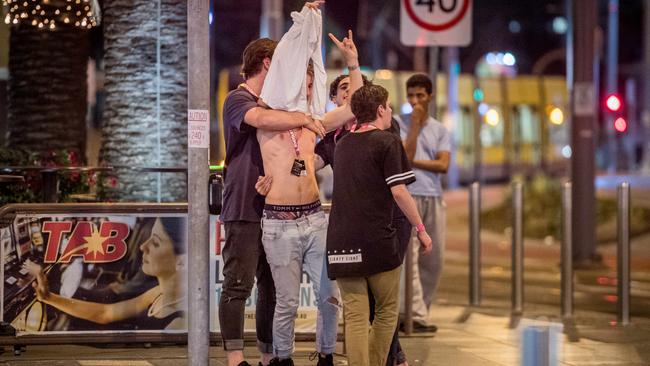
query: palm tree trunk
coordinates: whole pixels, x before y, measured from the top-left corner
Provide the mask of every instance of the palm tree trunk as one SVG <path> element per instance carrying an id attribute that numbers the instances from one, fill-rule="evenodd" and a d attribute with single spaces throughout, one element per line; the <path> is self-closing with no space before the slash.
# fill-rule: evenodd
<path id="1" fill-rule="evenodd" d="M 88 31 L 63 27 L 56 31 L 45 31 L 29 26 L 22 26 L 11 29 L 10 42 L 8 92 L 8 129 L 7 144 L 9 148 L 23 148 L 37 152 L 45 152 L 62 149 L 72 151 L 82 158 L 85 153 L 87 98 L 87 66 L 89 54 L 89 44 Z"/>
<path id="2" fill-rule="evenodd" d="M 187 49 L 186 2 L 171 0 L 106 0 L 104 4 L 105 78 L 106 105 L 103 121 L 103 142 L 99 158 L 108 165 L 119 166 L 116 170 L 118 184 L 113 193 L 119 200 L 155 201 L 158 194 L 157 173 L 145 173 L 127 167 L 178 166 L 187 166 L 187 130 L 186 126 L 187 96 Z M 163 173 L 161 194 L 164 201 L 186 200 L 186 189 L 185 174 Z M 160 27 L 158 23 L 158 2 L 161 6 Z"/>

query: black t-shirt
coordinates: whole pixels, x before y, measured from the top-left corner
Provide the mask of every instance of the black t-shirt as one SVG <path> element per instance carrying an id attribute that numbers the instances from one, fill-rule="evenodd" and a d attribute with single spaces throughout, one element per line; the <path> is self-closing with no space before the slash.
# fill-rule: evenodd
<path id="1" fill-rule="evenodd" d="M 237 221 L 260 222 L 264 203 L 264 197 L 258 194 L 254 187 L 258 177 L 264 175 L 263 164 L 260 148 L 256 135 L 256 129 L 244 122 L 245 114 L 251 109 L 257 106 L 257 98 L 245 89 L 240 87 L 229 93 L 225 100 L 223 110 L 223 123 L 226 152 L 225 164 L 226 168 L 224 185 L 223 202 L 221 221 Z"/>
<path id="2" fill-rule="evenodd" d="M 334 159 L 336 144 L 346 135 L 351 131 L 341 128 L 327 134 L 316 146 L 315 153 L 321 157 L 325 164 L 324 166 L 331 165 L 332 169 L 334 168 Z M 393 117 L 391 120 L 391 128 L 386 130 L 394 134 L 398 137 L 400 137 L 400 128 L 398 123 Z M 394 204 L 393 213 L 395 219 L 403 219 L 406 217 L 396 204 Z"/>
<path id="3" fill-rule="evenodd" d="M 320 156 L 325 163 L 325 166 L 330 165 L 334 169 L 334 157 L 336 145 L 343 137 L 349 133 L 349 130 L 342 128 L 332 131 L 326 134 L 324 138 L 318 142 L 315 148 L 315 153 Z"/>
<path id="4" fill-rule="evenodd" d="M 339 277 L 362 277 L 394 269 L 401 264 L 398 241 L 395 228 L 392 224 L 394 200 L 390 188 L 395 185 L 412 183 L 415 179 L 399 137 L 389 131 L 371 130 L 363 133 L 350 133 L 338 142 L 335 151 L 335 158 L 333 196 L 327 236 L 328 276 L 333 279 Z"/>

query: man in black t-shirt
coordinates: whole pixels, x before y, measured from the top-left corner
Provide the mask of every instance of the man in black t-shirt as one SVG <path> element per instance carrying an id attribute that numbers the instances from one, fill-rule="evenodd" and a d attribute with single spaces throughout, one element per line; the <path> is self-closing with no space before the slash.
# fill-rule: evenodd
<path id="1" fill-rule="evenodd" d="M 343 137 L 347 135 L 356 124 L 356 119 L 353 119 L 344 126 L 326 134 L 325 138 L 318 142 L 315 151 L 317 155 L 315 165 L 317 171 L 330 164 L 333 170 L 335 163 L 334 158 L 336 145 Z M 393 212 L 393 218 L 392 223 L 396 230 L 399 245 L 398 254 L 403 258 L 410 242 L 412 227 L 400 209 L 394 203 Z M 343 74 L 332 81 L 329 94 L 330 100 L 335 103 L 338 107 L 348 102 L 351 96 L 350 89 L 350 76 Z M 400 366 L 406 364 L 407 360 L 404 352 L 399 341 L 399 331 L 396 326 L 387 359 L 386 366 Z M 395 119 L 391 117 L 391 126 L 387 131 L 401 137 L 399 125 Z M 374 321 L 374 312 L 375 308 L 374 299 L 371 292 L 369 292 L 370 312 L 370 322 Z M 364 86 L 372 83 L 363 75 L 362 77 Z"/>
<path id="2" fill-rule="evenodd" d="M 219 319 L 222 337 L 228 360 L 228 366 L 248 366 L 243 355 L 244 341 L 243 332 L 245 303 L 251 292 L 256 276 L 258 281 L 258 299 L 256 307 L 256 324 L 258 349 L 262 355 L 261 365 L 267 366 L 273 355 L 273 344 L 272 325 L 275 306 L 275 293 L 273 279 L 262 247 L 260 222 L 265 198 L 256 193 L 255 186 L 258 176 L 264 175 L 260 147 L 256 137 L 257 128 L 282 131 L 300 127 L 305 127 L 322 136 L 325 132 L 321 123 L 300 112 L 289 112 L 260 108 L 257 103 L 277 42 L 266 38 L 251 42 L 244 50 L 242 72 L 245 82 L 227 96 L 223 108 L 224 134 L 226 146 L 226 168 L 223 207 L 220 220 L 225 223 L 226 241 L 222 254 L 224 262 L 222 291 L 219 303 Z"/>
<path id="3" fill-rule="evenodd" d="M 355 366 L 384 365 L 398 318 L 399 268 L 402 263 L 395 229 L 392 225 L 392 206 L 395 201 L 414 227 L 425 253 L 431 250 L 431 239 L 425 231 L 414 201 L 406 188 L 406 184 L 413 182 L 415 178 L 410 168 L 399 137 L 385 130 L 390 127 L 392 111 L 387 102 L 388 92 L 377 84 L 361 87 L 352 97 L 351 106 L 359 127 L 339 142 L 335 150 L 334 187 L 327 242 L 328 274 L 337 281 L 341 290 L 345 308 L 346 334 L 348 349 L 348 363 Z M 372 290 L 376 303 L 376 312 L 374 321 L 369 332 L 367 319 L 369 315 L 368 288 Z"/>

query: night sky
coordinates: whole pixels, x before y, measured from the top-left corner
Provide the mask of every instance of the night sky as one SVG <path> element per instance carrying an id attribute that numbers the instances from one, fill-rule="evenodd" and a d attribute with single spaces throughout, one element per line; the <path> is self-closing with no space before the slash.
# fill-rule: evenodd
<path id="1" fill-rule="evenodd" d="M 516 55 L 520 73 L 530 73 L 534 62 L 545 53 L 564 46 L 564 36 L 553 32 L 552 27 L 553 19 L 564 14 L 563 0 L 484 0 L 474 2 L 473 23 L 473 40 L 471 46 L 461 48 L 460 57 L 462 72 L 473 72 L 477 61 L 489 51 L 510 51 Z M 325 7 L 324 31 L 342 34 L 349 27 L 355 32 L 363 64 L 386 67 L 385 57 L 372 57 L 374 46 L 375 55 L 385 55 L 390 49 L 398 53 L 398 69 L 412 69 L 412 48 L 399 46 L 399 1 L 328 0 Z M 242 50 L 248 42 L 258 36 L 261 0 L 212 0 L 215 20 L 213 25 L 214 47 L 214 58 L 218 68 L 239 64 Z M 642 53 L 642 0 L 620 0 L 620 36 L 619 59 L 621 64 L 630 64 L 640 61 Z M 304 1 L 284 0 L 286 28 L 290 26 L 290 11 L 299 9 Z M 599 5 L 600 23 L 604 30 L 607 26 L 606 0 L 595 1 Z M 378 20 L 385 21 L 381 37 L 373 37 L 373 27 Z M 548 71 L 555 74 L 563 74 L 564 66 L 560 61 L 550 67 Z M 520 30 L 517 34 L 510 31 L 508 26 L 514 21 L 519 22 Z"/>

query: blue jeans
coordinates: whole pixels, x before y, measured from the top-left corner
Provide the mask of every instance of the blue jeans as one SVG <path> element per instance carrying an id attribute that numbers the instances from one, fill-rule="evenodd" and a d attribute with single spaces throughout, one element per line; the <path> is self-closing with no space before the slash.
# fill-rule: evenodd
<path id="1" fill-rule="evenodd" d="M 340 298 L 336 284 L 327 277 L 325 258 L 327 219 L 324 212 L 320 211 L 291 221 L 262 218 L 262 240 L 276 288 L 276 304 L 273 322 L 273 346 L 275 355 L 281 359 L 290 358 L 293 354 L 295 336 L 294 332 L 296 316 L 299 304 L 300 286 L 303 268 L 310 278 L 312 282 L 318 308 L 323 320 L 317 327 L 317 350 L 324 354 L 330 354 L 334 352 L 336 344 Z"/>

